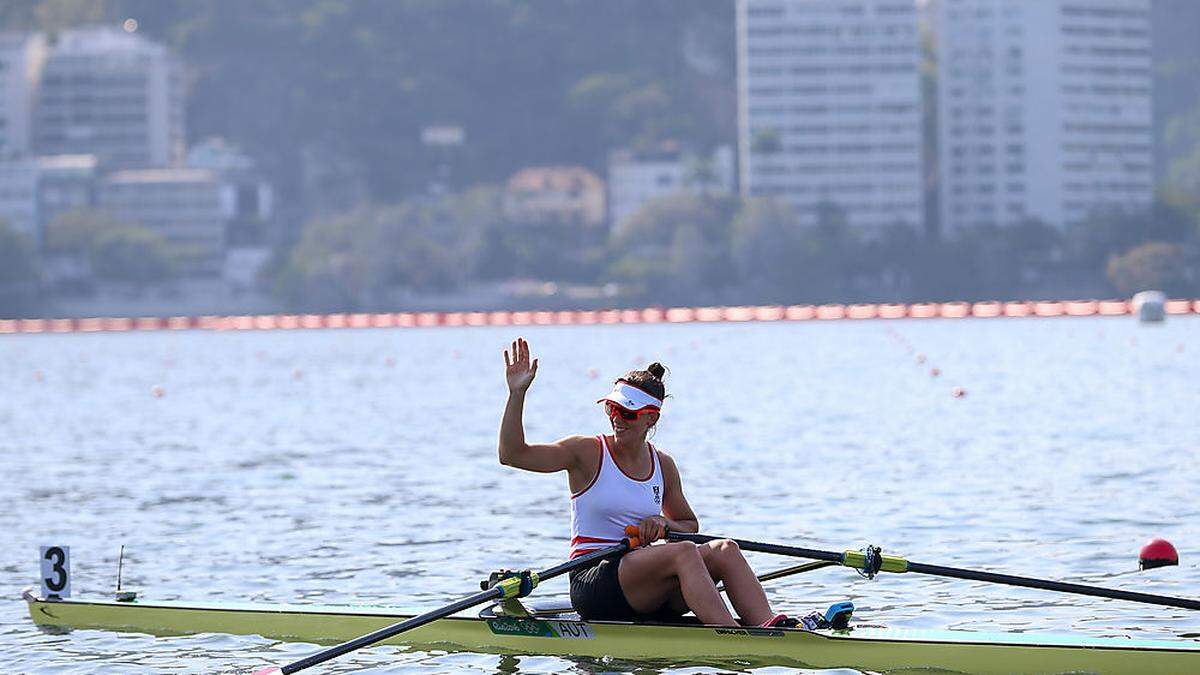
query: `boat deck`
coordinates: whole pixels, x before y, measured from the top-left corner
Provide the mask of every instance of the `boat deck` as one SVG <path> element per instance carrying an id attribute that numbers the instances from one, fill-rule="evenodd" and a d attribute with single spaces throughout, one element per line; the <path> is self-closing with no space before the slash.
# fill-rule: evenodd
<path id="1" fill-rule="evenodd" d="M 683 663 L 726 659 L 744 664 L 829 668 L 842 667 L 881 671 L 917 668 L 934 668 L 969 673 L 1058 673 L 1063 672 L 1200 674 L 1200 642 L 1075 636 L 893 628 L 861 626 L 842 631 L 713 627 L 686 621 L 671 624 L 582 621 L 572 614 L 540 614 L 525 618 L 505 615 L 489 608 L 480 613 L 461 613 L 388 640 L 382 644 L 459 649 L 478 652 L 645 659 Z M 319 605 L 165 601 L 49 600 L 25 596 L 33 622 L 43 626 L 137 632 L 163 636 L 202 633 L 252 634 L 279 640 L 331 644 L 348 640 L 416 614 L 404 608 L 372 605 Z"/>

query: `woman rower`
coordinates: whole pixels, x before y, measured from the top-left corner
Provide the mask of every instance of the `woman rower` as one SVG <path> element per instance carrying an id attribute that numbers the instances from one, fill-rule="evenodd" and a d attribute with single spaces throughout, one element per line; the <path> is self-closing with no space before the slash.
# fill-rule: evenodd
<path id="1" fill-rule="evenodd" d="M 698 520 L 683 494 L 679 472 L 672 457 L 648 444 L 647 437 L 659 419 L 666 394 L 663 380 L 666 370 L 659 362 L 618 379 L 612 392 L 601 399 L 613 434 L 590 437 L 572 435 L 550 444 L 530 444 L 525 441 L 522 418 L 525 396 L 538 371 L 525 339 L 519 339 L 504 353 L 509 394 L 501 425 L 498 448 L 500 463 L 535 472 L 567 471 L 571 497 L 571 557 L 620 542 L 628 525 L 637 525 L 642 543 L 665 538 L 667 531 L 698 533 Z M 606 558 L 593 567 L 571 573 L 570 595 L 573 607 L 586 620 L 659 620 L 676 618 L 690 610 L 706 625 L 739 626 L 717 590 L 715 581 L 723 581 L 736 613 L 746 625 L 774 626 L 790 620 L 772 612 L 764 590 L 734 541 L 722 540 L 699 545 L 685 541 L 640 548 Z"/>

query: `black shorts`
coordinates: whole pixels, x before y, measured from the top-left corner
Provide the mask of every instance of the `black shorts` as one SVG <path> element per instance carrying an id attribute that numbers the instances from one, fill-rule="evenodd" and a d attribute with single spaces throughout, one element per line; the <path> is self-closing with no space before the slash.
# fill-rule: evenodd
<path id="1" fill-rule="evenodd" d="M 618 575 L 619 564 L 624 553 L 618 553 L 602 558 L 595 566 L 574 570 L 570 574 L 570 597 L 573 608 L 586 620 L 641 621 L 668 621 L 679 618 L 681 614 L 670 607 L 668 602 L 651 613 L 639 613 L 630 606 L 620 586 Z"/>

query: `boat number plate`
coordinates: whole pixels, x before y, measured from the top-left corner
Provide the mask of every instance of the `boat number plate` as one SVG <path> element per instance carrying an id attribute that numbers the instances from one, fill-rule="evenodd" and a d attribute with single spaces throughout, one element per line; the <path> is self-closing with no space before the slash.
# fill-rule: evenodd
<path id="1" fill-rule="evenodd" d="M 586 623 L 575 621 L 548 620 L 507 617 L 500 617 L 487 620 L 489 628 L 494 634 L 527 637 L 541 637 L 571 639 L 594 639 L 594 634 L 591 627 Z"/>
<path id="2" fill-rule="evenodd" d="M 69 554 L 70 549 L 66 546 L 42 546 L 39 548 L 41 587 L 41 594 L 44 599 L 57 598 L 61 599 L 70 597 L 71 589 Z"/>

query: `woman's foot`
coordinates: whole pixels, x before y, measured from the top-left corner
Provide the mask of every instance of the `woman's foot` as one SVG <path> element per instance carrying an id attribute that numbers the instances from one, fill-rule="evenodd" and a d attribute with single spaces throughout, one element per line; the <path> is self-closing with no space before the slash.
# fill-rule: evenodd
<path id="1" fill-rule="evenodd" d="M 777 614 L 761 624 L 760 627 L 765 628 L 792 628 L 800 624 L 798 621 L 789 617 L 785 614 Z"/>

